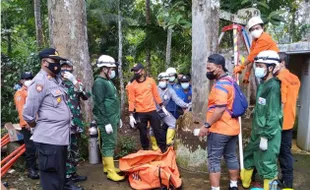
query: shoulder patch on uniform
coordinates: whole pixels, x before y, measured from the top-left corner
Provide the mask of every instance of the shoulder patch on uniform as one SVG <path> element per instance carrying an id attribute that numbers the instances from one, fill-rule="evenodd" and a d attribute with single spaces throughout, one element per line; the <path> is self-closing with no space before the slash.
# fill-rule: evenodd
<path id="1" fill-rule="evenodd" d="M 59 103 L 62 101 L 61 97 L 58 97 L 57 100 L 58 104 Z"/>
<path id="2" fill-rule="evenodd" d="M 22 98 L 19 94 L 16 98 L 17 101 L 21 101 Z"/>
<path id="3" fill-rule="evenodd" d="M 43 89 L 43 85 L 41 84 L 36 84 L 36 90 L 37 92 L 41 92 Z"/>

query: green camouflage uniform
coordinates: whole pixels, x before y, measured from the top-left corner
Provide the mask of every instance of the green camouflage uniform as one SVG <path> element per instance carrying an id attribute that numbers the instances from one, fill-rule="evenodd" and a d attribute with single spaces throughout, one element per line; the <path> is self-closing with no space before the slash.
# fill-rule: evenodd
<path id="1" fill-rule="evenodd" d="M 84 130 L 84 125 L 82 121 L 81 106 L 80 108 L 81 99 L 86 100 L 90 97 L 90 93 L 85 91 L 81 82 L 78 82 L 79 86 L 79 89 L 76 89 L 76 88 L 71 81 L 67 80 L 65 80 L 63 85 L 67 88 L 68 100 L 68 105 L 72 114 L 71 127 L 71 133 L 70 144 L 68 147 L 68 158 L 66 164 L 66 177 L 69 178 L 76 172 L 76 167 L 80 159 L 79 151 L 78 146 L 78 138 L 80 135 Z"/>

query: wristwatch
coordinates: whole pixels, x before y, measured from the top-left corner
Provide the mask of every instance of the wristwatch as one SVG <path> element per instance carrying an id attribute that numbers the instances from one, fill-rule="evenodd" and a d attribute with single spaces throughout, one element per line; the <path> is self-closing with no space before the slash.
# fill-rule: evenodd
<path id="1" fill-rule="evenodd" d="M 210 128 L 212 126 L 207 122 L 204 124 L 206 128 Z"/>

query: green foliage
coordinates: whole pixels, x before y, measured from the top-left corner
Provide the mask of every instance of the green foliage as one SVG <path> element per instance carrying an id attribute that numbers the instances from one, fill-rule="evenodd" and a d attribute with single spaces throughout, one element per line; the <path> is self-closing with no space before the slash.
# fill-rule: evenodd
<path id="1" fill-rule="evenodd" d="M 89 145 L 88 141 L 89 137 L 88 134 L 87 136 L 84 129 L 84 133 L 81 134 L 81 136 L 78 141 L 79 151 L 80 149 L 80 155 L 83 160 L 89 159 L 88 158 L 88 143 Z"/>
<path id="2" fill-rule="evenodd" d="M 33 4 L 32 0 L 5 0 L 1 2 L 1 21 L 2 25 L 1 30 L 1 123 L 10 122 L 17 123 L 18 119 L 13 98 L 16 91 L 13 88 L 19 81 L 21 73 L 25 71 L 32 71 L 34 74 L 38 72 L 40 66 L 36 52 L 37 50 L 35 36 L 35 29 L 33 10 Z M 47 7 L 42 6 L 42 11 L 45 15 L 47 12 Z"/>
<path id="3" fill-rule="evenodd" d="M 221 0 L 221 9 L 234 13 L 236 13 L 239 9 L 255 7 L 261 11 L 261 16 L 264 21 L 266 24 L 270 22 L 274 25 L 278 25 L 282 22 L 286 22 L 283 16 L 283 13 L 287 12 L 286 8 L 293 3 L 293 0 L 282 0 L 274 1 L 258 0 L 254 1 L 250 0 L 239 0 L 235 1 Z"/>
<path id="4" fill-rule="evenodd" d="M 189 6 L 186 2 L 182 1 L 179 1 L 177 2 L 171 6 L 170 7 L 168 3 L 165 7 L 165 4 L 160 8 L 157 14 L 157 19 L 160 26 L 164 27 L 164 29 L 171 28 L 179 27 L 182 29 L 190 29 L 191 27 L 191 20 L 190 22 L 191 16 L 191 11 L 189 10 Z"/>
<path id="5" fill-rule="evenodd" d="M 1 123 L 3 124 L 7 122 L 18 123 L 18 117 L 14 102 L 14 95 L 16 91 L 13 89 L 14 85 L 18 83 L 20 79 L 21 73 L 25 71 L 31 71 L 36 74 L 40 68 L 39 59 L 37 54 L 32 54 L 25 58 L 17 58 L 14 60 L 3 54 L 1 54 Z"/>
<path id="6" fill-rule="evenodd" d="M 136 137 L 132 136 L 127 136 L 119 135 L 118 143 L 117 145 L 117 149 L 115 157 L 117 159 L 127 155 L 131 153 L 133 153 L 137 151 L 138 150 L 137 147 L 138 147 L 136 141 Z"/>

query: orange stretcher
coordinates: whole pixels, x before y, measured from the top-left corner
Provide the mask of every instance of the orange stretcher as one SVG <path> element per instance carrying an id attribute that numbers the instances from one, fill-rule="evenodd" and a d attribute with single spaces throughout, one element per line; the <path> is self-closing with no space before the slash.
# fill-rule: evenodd
<path id="1" fill-rule="evenodd" d="M 25 144 L 23 144 L 7 156 L 2 160 L 1 161 L 1 172 L 0 177 L 4 176 L 7 172 L 21 155 L 25 152 Z M 0 141 L 1 147 L 1 148 L 5 146 L 11 142 L 10 139 L 9 134 L 6 134 L 5 136 L 1 138 L 1 143 Z"/>

